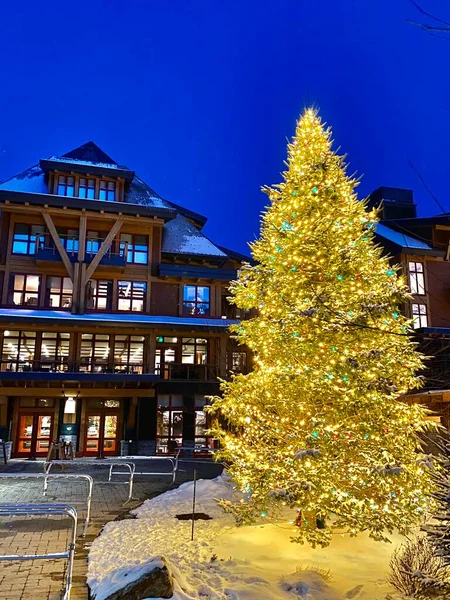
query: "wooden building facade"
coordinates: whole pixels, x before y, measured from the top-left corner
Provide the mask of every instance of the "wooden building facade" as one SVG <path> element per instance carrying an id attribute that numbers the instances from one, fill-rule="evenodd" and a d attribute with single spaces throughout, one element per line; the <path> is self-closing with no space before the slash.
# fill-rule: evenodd
<path id="1" fill-rule="evenodd" d="M 163 199 L 129 169 L 118 164 L 91 141 L 65 155 L 49 158 L 0 184 L 0 351 L 0 438 L 13 440 L 13 456 L 32 458 L 46 455 L 51 441 L 63 438 L 74 442 L 79 456 L 99 456 L 120 454 L 121 450 L 143 454 L 172 452 L 178 446 L 205 448 L 213 443 L 204 435 L 208 424 L 204 408 L 207 396 L 219 392 L 217 377 L 249 368 L 249 357 L 245 349 L 234 346 L 227 327 L 242 317 L 227 301 L 227 288 L 245 257 L 215 245 L 201 232 L 207 218 Z"/>
<path id="2" fill-rule="evenodd" d="M 380 220 L 376 232 L 377 240 L 392 258 L 392 263 L 401 265 L 402 271 L 408 282 L 411 294 L 411 300 L 404 308 L 405 313 L 414 320 L 414 326 L 419 348 L 429 358 L 426 363 L 423 389 L 413 392 L 408 396 L 412 400 L 427 405 L 434 413 L 433 419 L 450 429 L 450 214 L 441 214 L 433 217 L 417 218 L 412 190 L 382 187 L 371 194 L 369 201 L 371 207 L 380 207 Z"/>

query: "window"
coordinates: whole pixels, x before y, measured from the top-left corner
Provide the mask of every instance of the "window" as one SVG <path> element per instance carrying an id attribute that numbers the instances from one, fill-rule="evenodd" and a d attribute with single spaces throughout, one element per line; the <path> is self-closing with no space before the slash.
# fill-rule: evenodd
<path id="1" fill-rule="evenodd" d="M 245 373 L 247 369 L 247 356 L 246 352 L 240 351 L 233 351 L 232 354 L 232 365 L 231 367 L 232 371 L 238 372 Z"/>
<path id="2" fill-rule="evenodd" d="M 39 300 L 40 276 L 36 275 L 22 274 L 13 274 L 11 277 L 11 290 L 12 298 L 10 295 L 10 303 L 11 303 L 17 306 L 38 306 Z"/>
<path id="3" fill-rule="evenodd" d="M 108 201 L 115 201 L 115 192 L 116 186 L 115 182 L 100 181 L 99 196 L 99 200 Z"/>
<path id="4" fill-rule="evenodd" d="M 208 315 L 210 308 L 210 287 L 190 285 L 185 285 L 183 293 L 183 314 L 196 315 Z"/>
<path id="5" fill-rule="evenodd" d="M 182 338 L 182 351 L 181 362 L 184 364 L 207 364 L 207 340 L 202 338 Z"/>
<path id="6" fill-rule="evenodd" d="M 142 264 L 146 265 L 148 262 L 148 237 L 144 235 L 138 235 L 123 233 L 120 237 L 120 255 L 126 255 L 126 262 L 131 263 Z"/>
<path id="7" fill-rule="evenodd" d="M 31 371 L 33 368 L 33 363 L 35 352 L 36 332 L 22 331 L 5 331 L 4 335 L 2 353 L 2 370 L 11 371 Z"/>
<path id="8" fill-rule="evenodd" d="M 91 280 L 88 282 L 87 299 L 87 308 L 95 310 L 112 310 L 113 280 Z"/>
<path id="9" fill-rule="evenodd" d="M 69 254 L 78 252 L 79 243 L 78 238 L 79 234 L 78 230 L 74 229 L 61 228 L 57 228 L 58 235 L 62 244 L 68 253 Z"/>
<path id="10" fill-rule="evenodd" d="M 58 371 L 63 371 L 68 369 L 68 363 L 70 340 L 70 333 L 48 332 L 42 332 L 41 351 L 41 370 Z"/>
<path id="11" fill-rule="evenodd" d="M 144 312 L 145 310 L 146 296 L 146 289 L 147 285 L 145 282 L 119 281 L 118 284 L 118 310 L 123 311 Z"/>
<path id="12" fill-rule="evenodd" d="M 420 328 L 427 327 L 428 323 L 427 306 L 424 304 L 412 304 L 412 310 L 413 326 L 415 329 Z"/>
<path id="13" fill-rule="evenodd" d="M 110 349 L 110 336 L 107 334 L 93 334 L 83 333 L 81 341 L 80 358 L 80 371 L 96 372 L 109 371 Z"/>
<path id="14" fill-rule="evenodd" d="M 183 426 L 183 399 L 181 395 L 167 394 L 158 394 L 157 432 L 157 453 L 166 453 L 175 452 L 177 448 L 182 446 Z"/>
<path id="15" fill-rule="evenodd" d="M 142 374 L 143 370 L 144 338 L 143 336 L 124 335 L 116 335 L 114 343 L 114 363 L 116 372 L 124 372 Z"/>
<path id="16" fill-rule="evenodd" d="M 98 252 L 103 240 L 100 233 L 96 231 L 88 231 L 86 239 L 86 253 L 91 254 L 95 254 Z"/>
<path id="17" fill-rule="evenodd" d="M 38 240 L 38 247 L 43 247 L 44 243 L 45 227 L 40 225 L 33 225 L 18 223 L 16 223 L 14 228 L 12 252 L 13 254 L 36 255 L 36 243 Z"/>
<path id="18" fill-rule="evenodd" d="M 55 308 L 70 309 L 72 305 L 73 284 L 69 277 L 49 276 L 47 279 L 47 292 L 46 305 Z"/>
<path id="19" fill-rule="evenodd" d="M 425 295 L 424 271 L 424 267 L 423 263 L 419 262 L 415 262 L 409 261 L 409 278 L 411 293 L 419 295 Z"/>
<path id="20" fill-rule="evenodd" d="M 61 196 L 74 196 L 75 188 L 75 176 L 67 176 L 59 175 L 58 178 L 58 189 L 57 194 Z"/>
<path id="21" fill-rule="evenodd" d="M 209 427 L 209 420 L 204 408 L 208 403 L 204 395 L 195 394 L 195 448 L 199 449 L 212 447 L 212 440 L 206 436 L 206 431 Z"/>
<path id="22" fill-rule="evenodd" d="M 80 178 L 79 181 L 78 195 L 80 198 L 91 199 L 95 199 L 95 179 Z"/>

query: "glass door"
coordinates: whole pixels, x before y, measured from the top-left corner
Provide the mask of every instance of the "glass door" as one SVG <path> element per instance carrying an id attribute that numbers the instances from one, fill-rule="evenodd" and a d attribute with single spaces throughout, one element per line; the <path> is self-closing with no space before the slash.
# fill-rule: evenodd
<path id="1" fill-rule="evenodd" d="M 86 419 L 85 448 L 85 456 L 91 456 L 102 457 L 106 455 L 117 455 L 119 452 L 119 415 L 101 411 L 103 412 L 91 413 L 87 414 Z"/>
<path id="2" fill-rule="evenodd" d="M 28 413 L 19 413 L 17 437 L 17 446 L 16 455 L 20 457 L 34 458 L 38 457 L 47 456 L 52 437 L 52 414 Z"/>
<path id="3" fill-rule="evenodd" d="M 162 347 L 156 349 L 155 358 L 155 372 L 165 379 L 169 379 L 170 374 L 169 369 L 169 364 L 174 363 L 176 359 L 176 355 L 175 348 L 166 347 L 162 346 Z"/>

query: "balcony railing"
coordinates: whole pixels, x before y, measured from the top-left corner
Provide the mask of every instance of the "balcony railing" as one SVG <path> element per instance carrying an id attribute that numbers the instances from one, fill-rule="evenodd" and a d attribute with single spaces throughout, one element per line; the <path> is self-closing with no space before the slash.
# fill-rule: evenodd
<path id="1" fill-rule="evenodd" d="M 0 362 L 0 372 L 42 372 L 54 373 L 67 372 L 74 372 L 98 374 L 121 374 L 138 375 L 155 373 L 165 380 L 174 381 L 215 381 L 219 375 L 219 369 L 217 365 L 203 365 L 168 363 L 158 366 L 154 369 L 148 369 L 144 363 L 126 363 L 118 361 L 111 363 L 107 359 L 95 358 L 83 358 L 73 361 L 65 357 L 53 360 L 48 358 L 37 360 L 5 359 Z"/>
<path id="2" fill-rule="evenodd" d="M 197 364 L 164 363 L 166 364 L 156 366 L 155 373 L 160 375 L 162 379 L 174 381 L 174 380 L 183 381 L 211 381 L 217 379 L 219 372 L 217 365 Z"/>
<path id="3" fill-rule="evenodd" d="M 38 260 L 60 260 L 60 256 L 58 250 L 52 240 L 48 241 L 48 237 L 44 235 L 38 235 L 36 238 L 36 248 L 35 255 Z M 99 264 L 104 264 L 112 266 L 123 266 L 127 263 L 128 249 L 128 243 L 121 245 L 118 249 L 114 250 L 117 245 L 112 243 L 105 253 Z M 63 245 L 70 260 L 73 262 L 78 260 L 79 244 L 78 237 L 62 234 L 59 237 Z M 85 262 L 90 262 L 97 254 L 104 240 L 100 238 L 90 238 L 86 240 L 85 251 Z"/>

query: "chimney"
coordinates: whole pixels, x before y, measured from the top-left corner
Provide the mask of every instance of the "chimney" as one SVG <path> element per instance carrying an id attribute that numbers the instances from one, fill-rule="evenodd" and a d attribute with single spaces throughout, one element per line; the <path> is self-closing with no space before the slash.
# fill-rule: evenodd
<path id="1" fill-rule="evenodd" d="M 401 188 L 385 187 L 380 187 L 369 195 L 368 202 L 369 208 L 380 208 L 379 216 L 380 220 L 390 220 L 406 218 L 417 218 L 416 207 L 413 198 L 413 191 Z"/>

